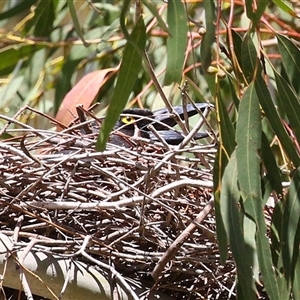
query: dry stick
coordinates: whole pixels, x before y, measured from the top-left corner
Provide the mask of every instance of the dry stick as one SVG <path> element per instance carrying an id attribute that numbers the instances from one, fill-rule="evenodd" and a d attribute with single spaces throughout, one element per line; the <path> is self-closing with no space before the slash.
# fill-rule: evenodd
<path id="1" fill-rule="evenodd" d="M 188 133 L 188 132 L 187 128 L 184 123 L 181 119 L 178 114 L 174 109 L 170 102 L 165 95 L 161 86 L 155 74 L 152 66 L 150 60 L 146 51 L 144 51 L 144 60 L 148 69 L 150 76 L 153 81 L 154 85 L 155 86 L 163 101 L 168 110 L 173 117 L 176 122 L 184 133 L 186 136 Z"/>
<path id="2" fill-rule="evenodd" d="M 203 121 L 208 128 L 210 129 L 209 133 L 213 136 L 215 142 L 216 140 L 217 142 L 217 137 L 212 127 L 206 118 L 206 117 L 209 113 L 214 107 L 214 105 L 210 104 L 204 112 L 203 112 L 195 105 L 194 101 L 190 98 L 189 94 L 185 92 L 185 97 L 189 99 L 189 101 L 194 107 L 194 108 L 198 113 L 202 117 Z M 208 113 L 207 111 L 208 108 Z"/>
<path id="3" fill-rule="evenodd" d="M 132 197 L 112 202 L 99 202 L 91 203 L 71 202 L 71 203 L 67 201 L 63 202 L 52 202 L 30 201 L 25 202 L 19 204 L 19 207 L 26 208 L 33 206 L 37 208 L 41 208 L 49 210 L 53 210 L 57 209 L 62 210 L 76 209 L 81 210 L 111 209 L 119 209 L 123 207 L 128 206 L 135 205 L 144 201 L 145 196 L 149 200 L 161 203 L 160 201 L 155 198 L 163 194 L 176 188 L 185 187 L 206 188 L 213 189 L 213 183 L 207 181 L 187 179 L 181 179 L 183 180 L 176 181 L 156 189 L 150 196 L 140 191 L 141 196 Z M 164 204 L 162 205 L 168 209 L 171 208 Z"/>
<path id="4" fill-rule="evenodd" d="M 38 115 L 40 115 L 45 118 L 49 120 L 55 124 L 59 127 L 65 129 L 68 127 L 66 126 L 54 118 L 37 110 L 36 110 L 33 108 L 27 105 L 26 104 L 25 109 L 27 109 L 35 113 Z"/>
<path id="5" fill-rule="evenodd" d="M 67 274 L 66 274 L 64 283 L 59 294 L 59 299 L 62 299 L 63 295 L 64 294 L 69 282 L 70 282 L 71 274 L 71 267 L 72 261 L 70 258 L 69 262 L 69 266 L 67 270 Z"/>
<path id="6" fill-rule="evenodd" d="M 48 135 L 41 133 L 45 131 L 43 130 L 39 131 L 28 125 L 24 124 L 21 122 L 9 117 L 0 114 L 0 119 L 2 119 L 7 121 L 10 123 L 14 123 L 22 127 L 23 128 L 31 130 L 36 133 L 39 137 L 44 138 L 44 140 L 40 142 L 45 142 L 49 141 L 56 144 L 60 144 L 63 142 L 67 142 L 61 138 L 57 138 L 56 136 L 60 136 L 63 134 L 59 132 L 51 132 L 51 136 L 46 136 Z M 85 147 L 89 145 L 87 143 L 77 139 L 72 141 L 74 142 L 74 146 L 83 147 Z M 3 128 L 0 132 L 0 134 L 3 134 L 4 133 Z M 71 135 L 69 135 L 70 138 L 75 138 Z M 79 126 L 81 126 L 80 123 Z"/>
<path id="7" fill-rule="evenodd" d="M 150 125 L 147 126 L 147 127 L 155 136 L 159 141 L 160 142 L 162 143 L 165 148 L 169 151 L 171 150 L 170 147 L 170 145 L 166 142 L 155 128 L 154 126 L 150 124 Z"/>
<path id="8" fill-rule="evenodd" d="M 74 257 L 80 255 L 81 255 L 86 258 L 86 259 L 99 266 L 100 268 L 105 269 L 111 272 L 111 275 L 117 279 L 124 290 L 130 295 L 132 299 L 136 300 L 140 300 L 136 294 L 129 285 L 120 273 L 115 270 L 116 269 L 94 258 L 85 252 L 85 249 L 88 245 L 91 239 L 91 235 L 86 235 L 84 239 L 83 243 L 80 249 L 75 253 L 71 255 Z"/>
<path id="9" fill-rule="evenodd" d="M 26 215 L 46 223 L 50 226 L 52 226 L 58 230 L 65 232 L 69 234 L 74 234 L 79 237 L 83 238 L 85 235 L 82 234 L 73 230 L 73 227 L 72 230 L 68 227 L 65 227 L 57 223 L 54 223 L 29 211 L 22 209 L 21 205 L 19 205 L 8 203 L 4 200 L 0 199 L 0 204 L 2 203 L 7 207 L 11 209 L 15 210 L 24 214 L 26 214 Z"/>
<path id="10" fill-rule="evenodd" d="M 19 256 L 18 258 L 20 266 L 19 270 L 20 276 L 20 280 L 25 294 L 27 299 L 32 300 L 33 300 L 33 296 L 30 288 L 25 274 L 24 273 L 23 264 L 26 257 L 32 248 L 37 242 L 37 240 L 36 239 L 32 239 L 27 245 L 25 249 L 17 256 Z"/>
<path id="11" fill-rule="evenodd" d="M 53 298 L 53 299 L 58 300 L 58 299 L 55 294 L 43 280 L 33 272 L 28 269 L 24 266 L 23 267 L 23 263 L 26 257 L 30 251 L 32 247 L 40 241 L 37 239 L 37 235 L 28 243 L 26 247 L 20 254 L 20 258 L 15 257 L 16 262 L 20 265 L 20 280 L 21 280 L 24 291 L 27 297 L 27 299 L 33 300 L 32 294 L 25 275 L 24 270 L 26 271 L 33 276 L 38 280 L 45 285 L 46 289 L 52 294 Z"/>
<path id="12" fill-rule="evenodd" d="M 0 142 L 0 148 L 16 155 L 20 157 L 21 158 L 22 158 L 27 162 L 32 164 L 35 161 L 33 160 L 21 151 L 12 146 L 6 144 L 2 142 Z"/>
<path id="13" fill-rule="evenodd" d="M 172 244 L 165 253 L 151 273 L 152 277 L 157 281 L 163 270 L 165 266 L 175 255 L 177 251 L 188 237 L 190 237 L 196 229 L 198 227 L 193 223 L 191 223 L 180 235 Z M 195 219 L 196 223 L 201 223 L 212 209 L 214 205 L 214 201 L 212 198 L 207 204 L 204 208 L 198 215 Z"/>
<path id="14" fill-rule="evenodd" d="M 20 229 L 21 229 L 24 218 L 24 215 L 21 215 L 17 220 L 16 226 L 14 230 L 13 239 L 14 242 L 17 242 L 18 240 Z"/>
<path id="15" fill-rule="evenodd" d="M 15 118 L 16 118 L 23 113 L 26 109 L 26 107 L 24 107 L 20 109 L 13 117 L 14 118 L 11 118 L 7 119 L 6 116 L 2 115 L 0 115 L 0 118 L 8 120 L 8 123 L 4 125 L 2 129 L 0 131 L 0 137 L 3 134 L 10 125 L 10 124 L 15 122 Z M 20 122 L 19 121 L 19 125 L 23 126 L 24 125 Z M 30 127 L 29 125 L 28 127 Z"/>

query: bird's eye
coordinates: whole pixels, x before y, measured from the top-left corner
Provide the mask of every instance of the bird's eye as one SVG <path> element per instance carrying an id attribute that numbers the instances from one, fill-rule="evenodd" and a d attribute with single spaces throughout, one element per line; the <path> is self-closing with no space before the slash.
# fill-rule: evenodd
<path id="1" fill-rule="evenodd" d="M 121 118 L 121 122 L 124 124 L 131 124 L 135 122 L 135 118 L 131 116 L 126 116 Z"/>

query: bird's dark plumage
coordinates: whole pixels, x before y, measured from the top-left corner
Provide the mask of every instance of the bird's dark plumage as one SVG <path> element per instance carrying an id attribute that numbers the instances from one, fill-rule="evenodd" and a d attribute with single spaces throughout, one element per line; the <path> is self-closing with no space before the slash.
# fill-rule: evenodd
<path id="1" fill-rule="evenodd" d="M 149 130 L 148 125 L 152 125 L 162 138 L 170 145 L 178 145 L 184 140 L 184 136 L 181 132 L 169 129 L 177 124 L 176 121 L 166 108 L 160 109 L 153 112 L 149 110 L 145 109 L 131 108 L 133 109 L 125 109 L 122 113 L 114 128 L 114 132 L 111 134 L 110 143 L 116 144 L 122 146 L 129 147 L 130 143 L 129 138 L 138 136 L 149 139 L 151 141 L 159 141 L 159 139 Z M 198 114 L 198 110 L 204 111 L 210 105 L 205 103 L 198 103 L 194 106 L 193 104 L 189 104 L 184 107 L 180 106 L 173 107 L 173 110 L 178 114 L 180 118 L 184 119 L 184 112 L 186 111 L 188 117 Z M 194 137 L 194 139 L 199 139 L 207 137 L 208 133 L 198 132 Z"/>

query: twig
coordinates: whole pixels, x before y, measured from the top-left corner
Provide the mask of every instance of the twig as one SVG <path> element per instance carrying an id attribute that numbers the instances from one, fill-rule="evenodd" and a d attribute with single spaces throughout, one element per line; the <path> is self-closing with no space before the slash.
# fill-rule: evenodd
<path id="1" fill-rule="evenodd" d="M 195 224 L 191 223 L 180 235 L 172 244 L 165 253 L 164 255 L 157 264 L 151 273 L 152 277 L 157 281 L 167 263 L 174 257 L 176 253 L 187 238 L 191 236 L 196 229 L 196 228 Z M 203 210 L 199 213 L 195 220 L 196 222 L 201 223 L 211 210 L 212 209 L 214 204 L 214 200 L 210 200 Z"/>

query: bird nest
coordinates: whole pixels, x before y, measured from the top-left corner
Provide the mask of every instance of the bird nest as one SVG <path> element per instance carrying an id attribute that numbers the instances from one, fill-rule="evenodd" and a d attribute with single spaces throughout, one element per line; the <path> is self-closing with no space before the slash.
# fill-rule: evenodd
<path id="1" fill-rule="evenodd" d="M 105 272 L 112 287 L 116 281 L 122 282 L 127 294 L 136 299 L 148 298 L 158 292 L 162 292 L 174 299 L 204 299 L 231 298 L 235 279 L 233 262 L 229 260 L 226 265 L 221 265 L 216 241 L 213 209 L 212 174 L 215 152 L 214 143 L 204 145 L 186 140 L 180 145 L 167 147 L 159 143 L 150 144 L 138 139 L 132 141 L 133 146 L 128 148 L 108 144 L 106 150 L 102 152 L 95 151 L 96 134 L 84 135 L 79 123 L 61 132 L 36 129 L 19 121 L 17 117 L 11 118 L 0 116 L 8 122 L 1 133 L 15 136 L 0 142 L 0 175 L 1 234 L 8 236 L 13 245 L 6 255 L 12 257 L 22 268 L 21 284 L 27 295 L 34 290 L 33 284 L 25 285 L 26 272 L 35 273 L 24 266 L 29 253 L 43 253 L 64 259 L 85 262 L 88 266 Z M 51 298 L 59 297 L 51 288 L 51 283 L 44 280 L 39 273 L 37 281 L 42 281 L 46 290 L 51 292 Z M 61 283 L 60 295 L 68 291 L 68 279 Z M 132 282 L 138 282 L 143 288 L 140 293 L 130 287 Z M 4 286 L 13 287 L 9 282 L 5 282 L 5 272 L 3 273 Z M 22 253 L 21 258 L 15 254 Z"/>

